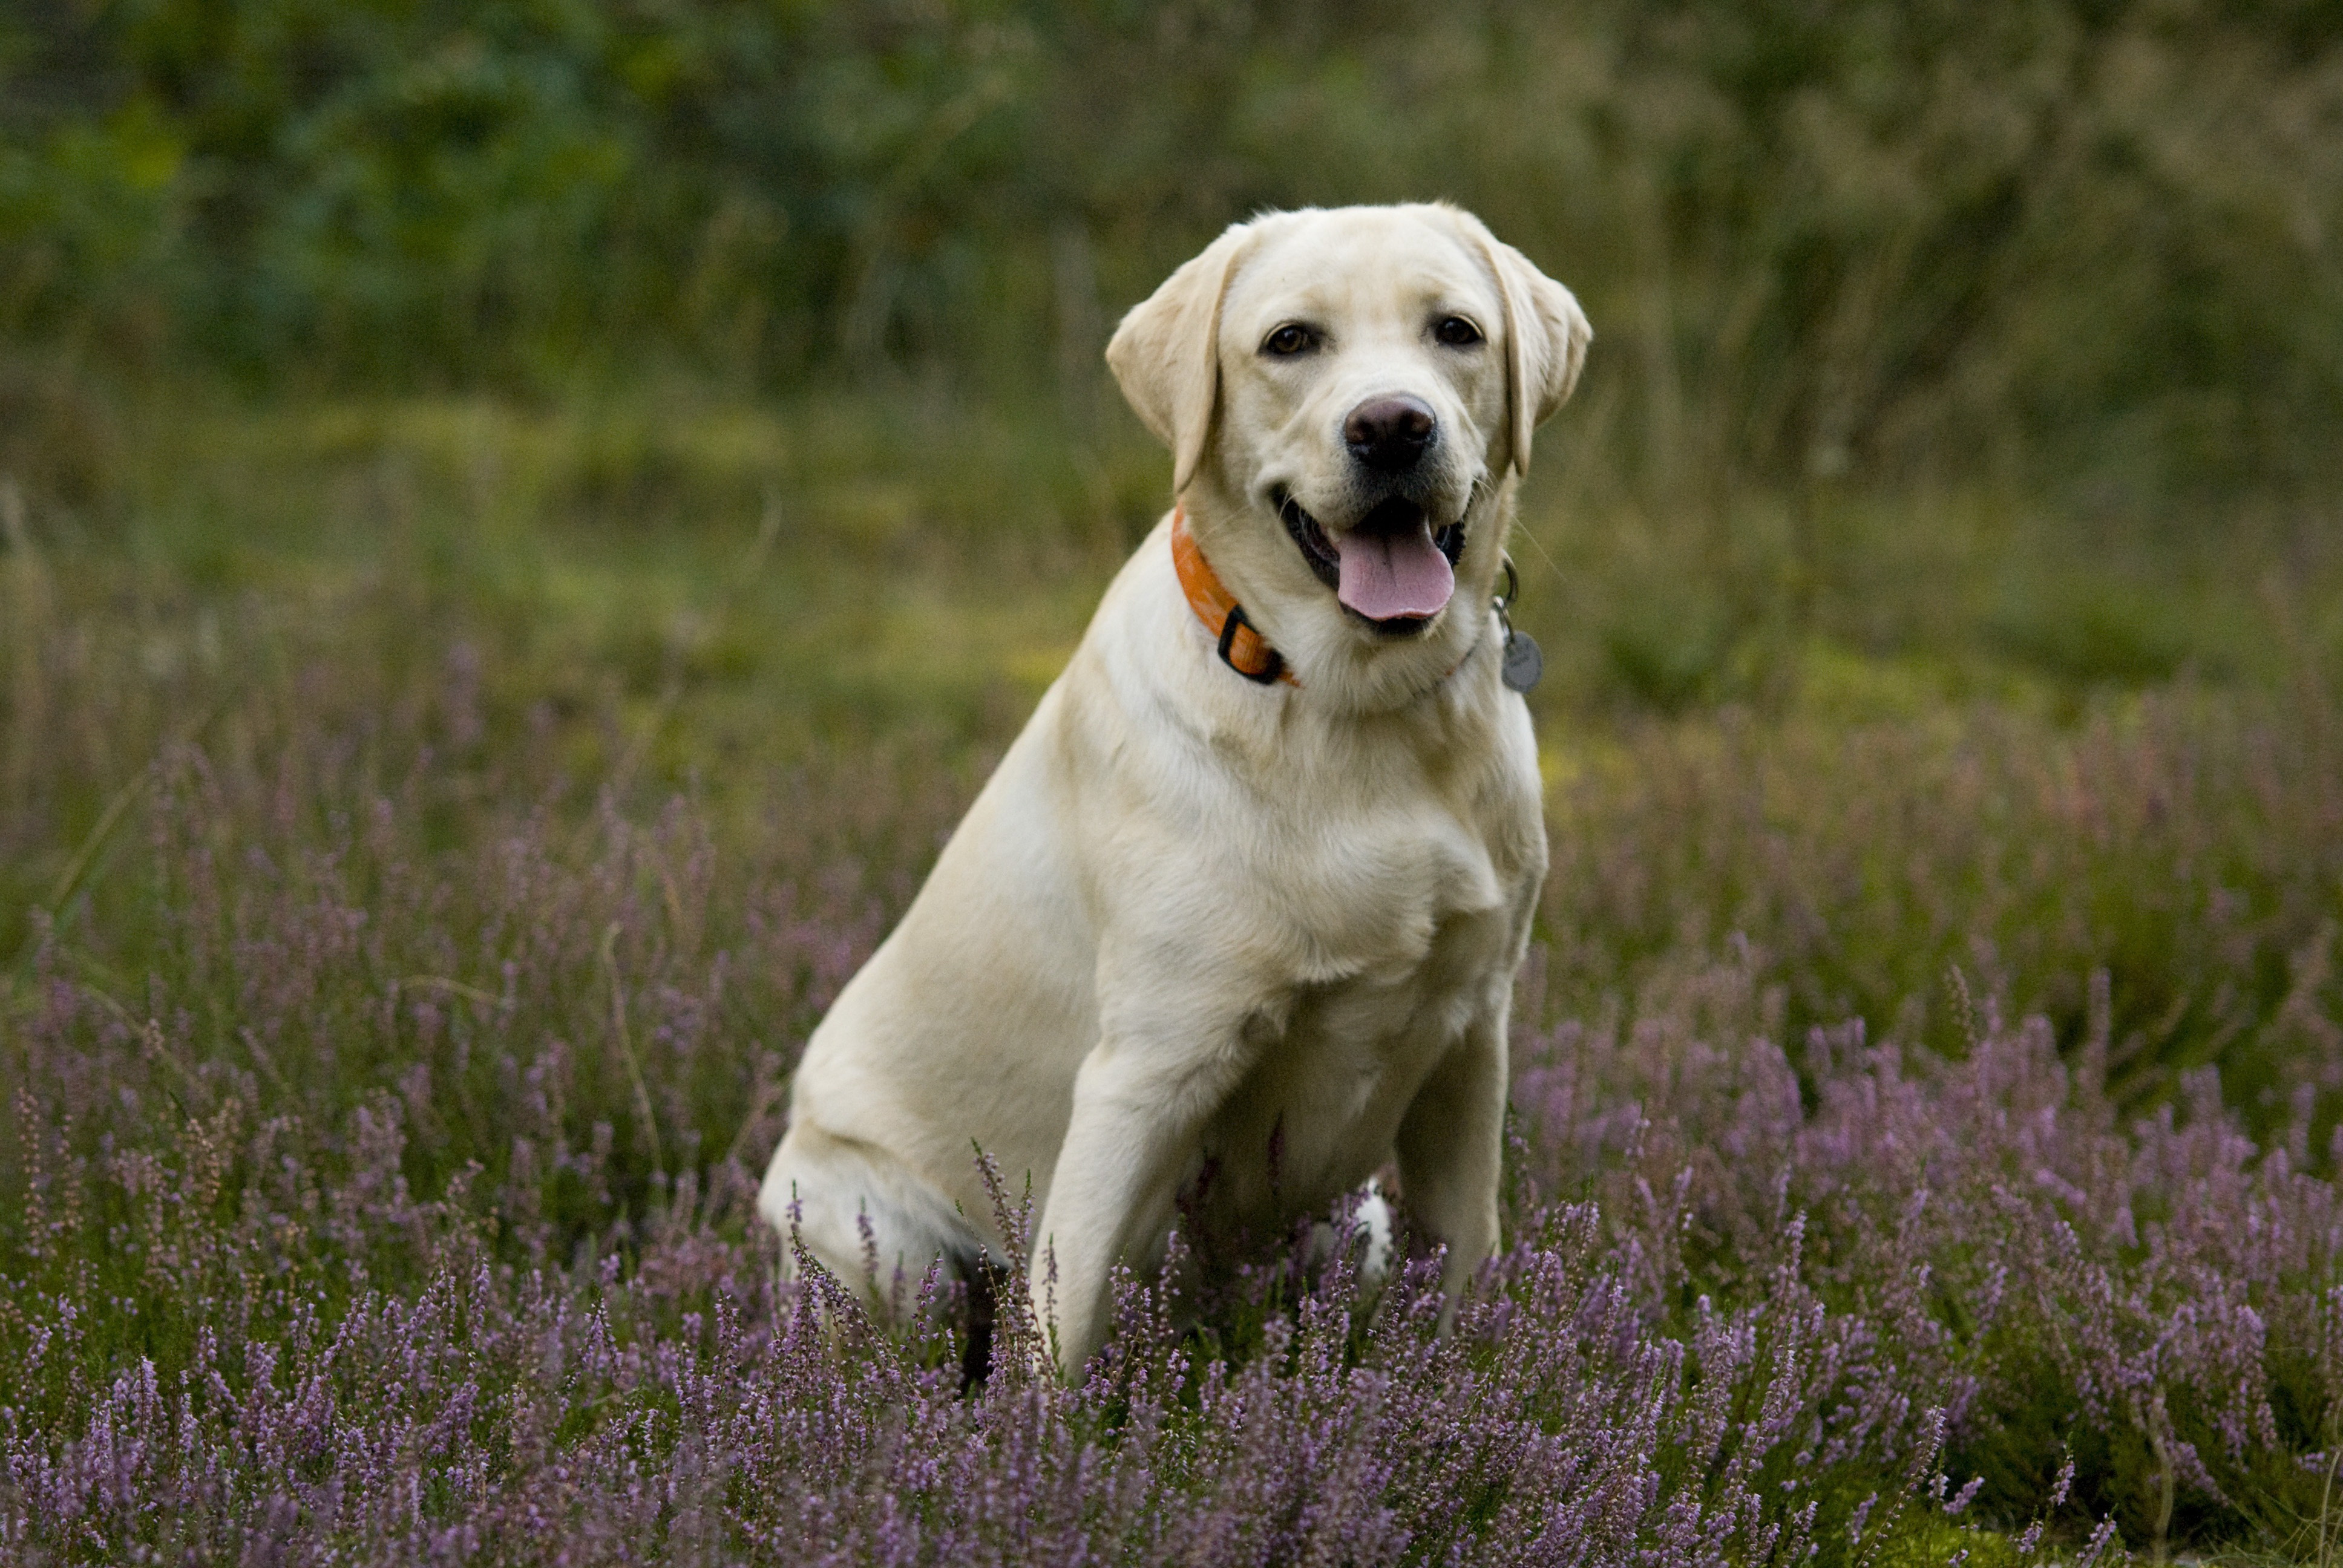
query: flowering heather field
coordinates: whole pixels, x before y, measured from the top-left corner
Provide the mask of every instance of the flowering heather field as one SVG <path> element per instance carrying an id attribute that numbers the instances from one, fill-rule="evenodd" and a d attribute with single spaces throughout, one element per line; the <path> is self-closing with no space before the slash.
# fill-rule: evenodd
<path id="1" fill-rule="evenodd" d="M 1549 711 L 1557 864 L 1519 1015 L 1504 1250 L 1445 1339 L 1423 1257 L 1372 1300 L 1342 1265 L 1310 1273 L 1275 1240 L 1184 1289 L 1128 1284 L 1115 1338 L 1076 1388 L 1028 1376 L 1011 1314 L 989 1382 L 962 1389 L 966 1302 L 933 1281 L 900 1281 L 893 1325 L 873 1323 L 830 1284 L 783 1288 L 750 1203 L 799 1043 L 906 900 L 1008 725 L 867 734 L 793 766 L 738 765 L 697 730 L 654 752 L 638 709 L 579 705 L 498 632 L 498 605 L 371 578 L 307 599 L 284 584 L 226 598 L 35 554 L 19 532 L 0 588 L 0 1556 L 12 1563 L 2011 1563 L 2214 1551 L 2324 1561 L 2343 1532 L 2343 712 L 2308 659 L 2294 687 L 2085 693 L 2062 711 L 1976 702 L 1855 724 L 1788 714 L 1589 724 Z"/>

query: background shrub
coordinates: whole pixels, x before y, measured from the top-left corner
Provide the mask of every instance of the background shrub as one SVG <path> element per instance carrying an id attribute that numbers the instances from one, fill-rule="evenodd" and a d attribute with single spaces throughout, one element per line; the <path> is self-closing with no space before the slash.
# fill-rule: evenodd
<path id="1" fill-rule="evenodd" d="M 547 387 L 635 375 L 646 357 L 760 388 L 820 377 L 1061 403 L 1078 429 L 1101 417 L 1097 351 L 1114 316 L 1229 220 L 1261 206 L 1443 196 L 1462 201 L 1580 291 L 1603 335 L 1588 393 L 1604 465 L 1675 505 L 1734 486 L 2027 477 L 2127 508 L 2211 483 L 2296 488 L 2331 481 L 2343 417 L 2343 306 L 2330 238 L 2343 217 L 2343 25 L 2323 5 L 1785 4 L 1688 0 L 1661 6 L 1184 5 L 371 5 L 156 4 L 16 8 L 0 40 L 0 326 L 190 356 L 264 383 Z"/>

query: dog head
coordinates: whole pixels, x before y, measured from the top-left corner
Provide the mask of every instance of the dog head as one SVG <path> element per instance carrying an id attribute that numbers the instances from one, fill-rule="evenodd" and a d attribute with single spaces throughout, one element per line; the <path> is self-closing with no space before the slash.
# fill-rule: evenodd
<path id="1" fill-rule="evenodd" d="M 1428 689 L 1488 631 L 1487 605 L 1534 428 L 1570 395 L 1592 334 L 1574 297 L 1470 216 L 1444 204 L 1275 213 L 1233 226 L 1124 317 L 1107 354 L 1131 406 L 1174 453 L 1174 484 L 1200 544 L 1255 624 L 1311 687 L 1361 706 L 1383 706 Z"/>

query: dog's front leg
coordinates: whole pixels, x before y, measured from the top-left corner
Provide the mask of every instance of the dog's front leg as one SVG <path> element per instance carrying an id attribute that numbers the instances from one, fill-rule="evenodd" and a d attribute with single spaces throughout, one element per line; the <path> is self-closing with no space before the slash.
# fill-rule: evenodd
<path id="1" fill-rule="evenodd" d="M 1243 1062 L 1235 1020 L 1219 1028 L 1192 1018 L 1157 1029 L 1116 1031 L 1093 1048 L 1078 1071 L 1069 1127 L 1057 1161 L 1035 1245 L 1031 1290 L 1037 1322 L 1052 1331 L 1057 1367 L 1069 1379 L 1078 1376 L 1111 1326 L 1110 1277 L 1115 1262 L 1134 1255 L 1170 1224 L 1180 1168 L 1206 1123 L 1242 1076 Z"/>
<path id="2" fill-rule="evenodd" d="M 1403 1196 L 1410 1216 L 1446 1248 L 1443 1283 L 1447 1299 L 1440 1320 L 1443 1332 L 1453 1319 L 1458 1295 L 1496 1249 L 1499 1234 L 1498 1202 L 1508 1064 L 1507 1033 L 1508 1000 L 1502 996 L 1433 1069 L 1403 1121 L 1395 1143 Z"/>

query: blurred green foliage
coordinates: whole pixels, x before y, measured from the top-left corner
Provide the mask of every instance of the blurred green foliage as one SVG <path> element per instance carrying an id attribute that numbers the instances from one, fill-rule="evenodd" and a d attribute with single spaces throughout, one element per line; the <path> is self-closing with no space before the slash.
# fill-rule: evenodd
<path id="1" fill-rule="evenodd" d="M 2343 430 L 2343 6 L 2333 0 L 1596 0 L 1585 5 L 1077 0 L 19 0 L 0 17 L 0 338 L 62 340 L 116 357 L 223 366 L 264 387 L 555 390 L 663 367 L 759 392 L 834 380 L 1060 405 L 1078 434 L 1101 417 L 1097 351 L 1114 316 L 1222 225 L 1259 206 L 1450 196 L 1580 290 L 1600 333 L 1582 437 L 1637 495 L 1697 507 L 1738 486 L 2018 480 L 2127 511 L 2218 487 L 2296 493 L 2335 478 Z M 1647 678 L 1671 689 L 1684 679 L 1663 657 Z"/>

